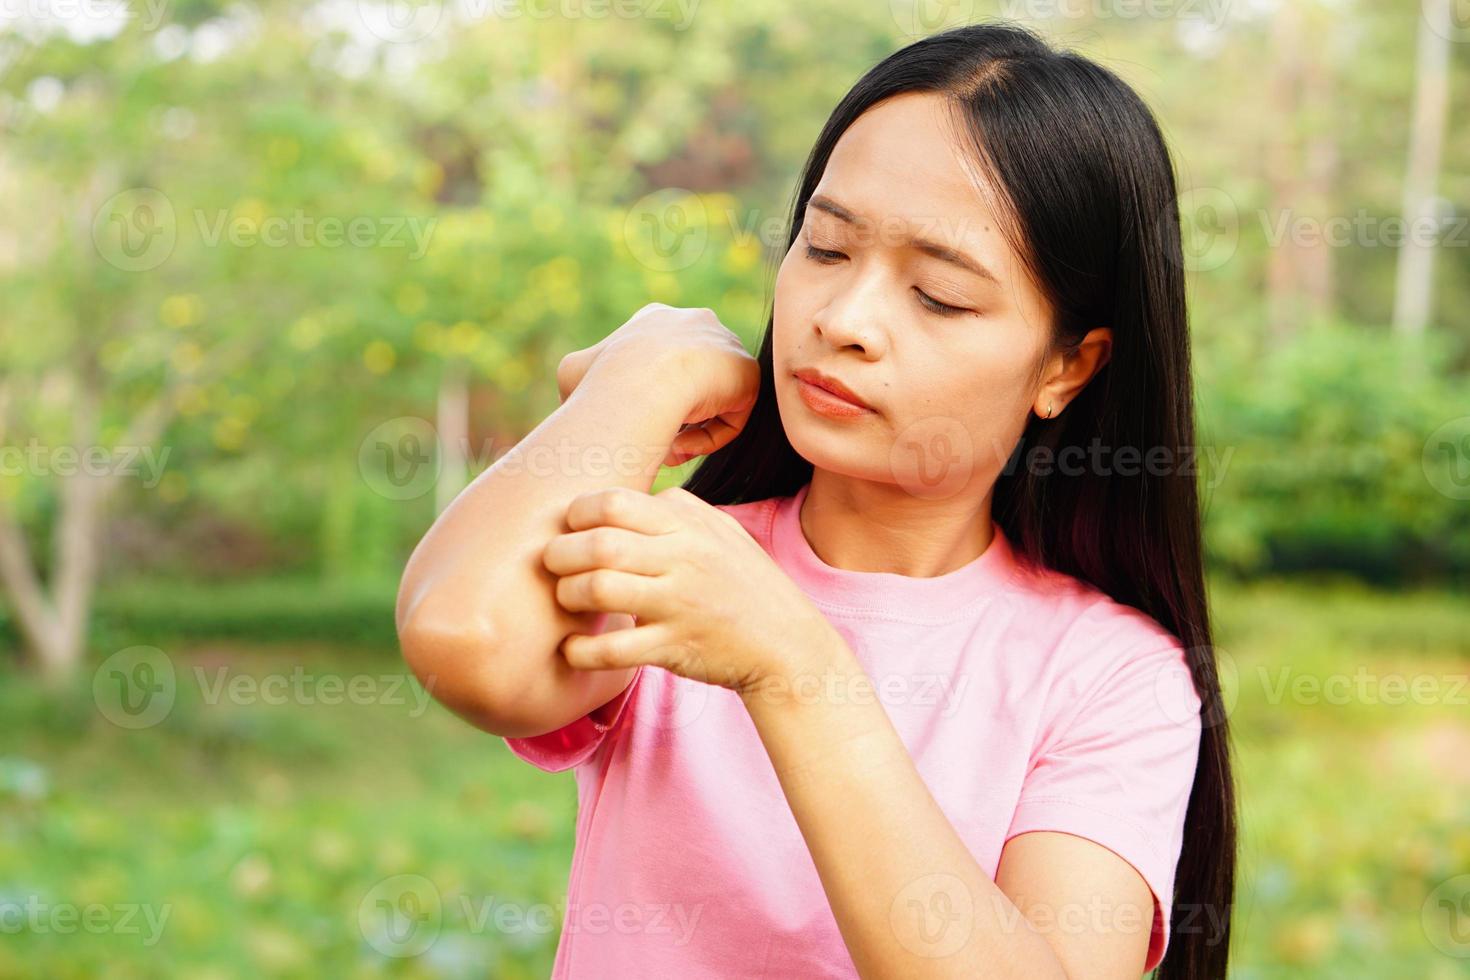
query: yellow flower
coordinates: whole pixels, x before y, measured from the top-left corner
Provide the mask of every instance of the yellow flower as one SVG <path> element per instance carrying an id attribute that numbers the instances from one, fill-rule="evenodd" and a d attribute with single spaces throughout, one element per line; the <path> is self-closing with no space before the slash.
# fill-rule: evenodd
<path id="1" fill-rule="evenodd" d="M 421 313 L 427 303 L 427 295 L 423 286 L 415 282 L 404 282 L 396 292 L 395 302 L 397 309 L 402 313 L 411 316 Z"/>
<path id="2" fill-rule="evenodd" d="M 363 353 L 363 361 L 368 370 L 374 374 L 381 375 L 385 374 L 392 369 L 396 361 L 396 353 L 390 344 L 382 340 L 374 340 L 367 345 Z"/>
<path id="3" fill-rule="evenodd" d="M 466 354 L 472 351 L 479 343 L 481 336 L 481 331 L 478 325 L 468 320 L 458 321 L 449 331 L 449 346 L 455 353 Z"/>
<path id="4" fill-rule="evenodd" d="M 300 145 L 295 139 L 288 137 L 275 137 L 269 143 L 267 153 L 270 163 L 278 169 L 288 168 L 298 160 L 300 155 Z"/>
<path id="5" fill-rule="evenodd" d="M 193 294 L 179 294 L 167 297 L 160 306 L 160 318 L 165 325 L 177 329 L 192 326 L 200 322 L 203 310 L 203 305 L 199 297 Z"/>
<path id="6" fill-rule="evenodd" d="M 322 341 L 325 331 L 323 325 L 317 318 L 307 315 L 296 320 L 292 325 L 289 332 L 289 343 L 298 350 L 306 351 L 315 348 Z"/>

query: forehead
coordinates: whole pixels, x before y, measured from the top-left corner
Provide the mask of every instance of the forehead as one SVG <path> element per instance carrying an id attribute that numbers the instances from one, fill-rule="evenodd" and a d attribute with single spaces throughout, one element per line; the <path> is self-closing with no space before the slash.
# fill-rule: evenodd
<path id="1" fill-rule="evenodd" d="M 1008 253 L 996 221 L 993 188 L 980 174 L 946 97 L 932 93 L 903 93 L 866 110 L 839 138 L 815 192 L 833 198 L 867 221 L 902 226 L 953 245 L 994 257 Z"/>

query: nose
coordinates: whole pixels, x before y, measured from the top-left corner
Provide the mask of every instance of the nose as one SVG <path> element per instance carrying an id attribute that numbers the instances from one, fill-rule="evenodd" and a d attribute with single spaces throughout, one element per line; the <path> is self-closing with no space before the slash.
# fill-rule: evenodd
<path id="1" fill-rule="evenodd" d="M 849 278 L 846 283 L 836 286 L 825 304 L 818 310 L 813 322 L 816 333 L 835 349 L 854 348 L 870 359 L 878 359 L 886 350 L 888 334 L 884 324 L 890 322 L 888 304 L 880 277 L 875 274 Z"/>

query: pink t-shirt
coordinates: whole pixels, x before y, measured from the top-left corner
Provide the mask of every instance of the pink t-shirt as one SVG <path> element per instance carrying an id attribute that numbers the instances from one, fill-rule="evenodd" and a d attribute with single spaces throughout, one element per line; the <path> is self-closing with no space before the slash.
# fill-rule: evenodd
<path id="1" fill-rule="evenodd" d="M 1131 862 L 1152 890 L 1156 908 L 1145 972 L 1160 963 L 1168 940 L 1168 912 L 1200 737 L 1199 706 L 1180 643 L 1152 619 L 1072 577 L 1024 567 L 999 529 L 983 554 L 955 571 L 929 578 L 835 569 L 815 555 L 797 519 L 810 483 L 792 496 L 719 507 L 738 519 L 850 644 L 935 800 L 993 881 L 1005 841 L 1028 830 L 1062 831 L 1096 841 Z M 505 739 L 514 754 L 548 772 L 574 770 L 579 804 L 575 847 L 553 980 L 625 978 L 856 978 L 856 973 L 811 858 L 756 729 L 737 693 L 644 665 L 623 694 L 585 716 L 547 735 Z M 1052 928 L 1077 928 L 1063 917 Z"/>

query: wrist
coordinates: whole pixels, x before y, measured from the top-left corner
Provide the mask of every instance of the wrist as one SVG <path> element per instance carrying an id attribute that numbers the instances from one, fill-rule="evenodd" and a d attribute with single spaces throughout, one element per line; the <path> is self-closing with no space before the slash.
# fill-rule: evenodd
<path id="1" fill-rule="evenodd" d="M 689 404 L 679 375 L 668 365 L 668 355 L 637 356 L 636 352 L 623 353 L 608 351 L 601 355 L 588 369 L 586 374 L 568 400 L 580 395 L 597 403 L 599 412 L 630 413 L 640 421 L 653 440 L 664 440 L 665 450 L 687 419 Z"/>
<path id="2" fill-rule="evenodd" d="M 751 712 L 767 709 L 783 710 L 831 697 L 841 691 L 871 683 L 846 642 L 824 618 L 807 635 L 806 639 L 794 642 L 782 649 L 766 668 L 738 692 Z"/>

